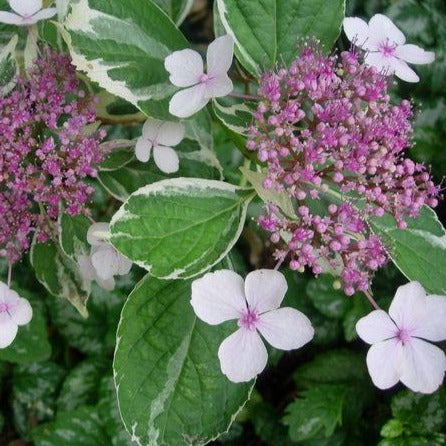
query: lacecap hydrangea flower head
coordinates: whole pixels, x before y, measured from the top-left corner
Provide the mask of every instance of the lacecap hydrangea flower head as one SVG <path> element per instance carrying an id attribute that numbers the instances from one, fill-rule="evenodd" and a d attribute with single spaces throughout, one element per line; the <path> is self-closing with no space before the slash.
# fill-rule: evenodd
<path id="1" fill-rule="evenodd" d="M 85 182 L 86 178 L 96 176 L 96 165 L 102 161 L 106 151 L 100 144 L 105 135 L 102 131 L 89 131 L 87 126 L 95 121 L 94 99 L 85 93 L 76 77 L 69 56 L 46 49 L 25 77 L 17 78 L 15 90 L 0 99 L 0 255 L 10 263 L 20 259 L 22 255 L 30 246 L 31 239 L 35 234 L 38 242 L 43 242 L 56 235 L 56 221 L 61 209 L 73 216 L 88 212 L 86 206 L 94 190 Z"/>
<path id="2" fill-rule="evenodd" d="M 389 78 L 376 69 L 365 64 L 354 50 L 342 52 L 340 56 L 325 56 L 316 43 L 304 44 L 299 56 L 289 67 L 265 73 L 261 78 L 259 92 L 261 99 L 250 128 L 250 138 L 247 144 L 248 149 L 256 151 L 259 159 L 267 164 L 267 172 L 263 184 L 265 188 L 282 192 L 292 198 L 296 215 L 287 215 L 276 205 L 268 205 L 259 221 L 260 226 L 271 233 L 271 241 L 277 245 L 276 255 L 278 259 L 287 258 L 292 269 L 301 270 L 307 266 L 317 275 L 331 268 L 341 276 L 345 293 L 351 296 L 356 290 L 368 291 L 373 273 L 388 261 L 388 256 L 381 240 L 371 232 L 366 222 L 371 217 L 380 217 L 387 213 L 394 217 L 399 228 L 407 227 L 406 218 L 417 217 L 423 205 L 436 207 L 440 188 L 434 184 L 426 168 L 406 157 L 411 146 L 413 109 L 408 100 L 392 104 L 389 93 Z"/>

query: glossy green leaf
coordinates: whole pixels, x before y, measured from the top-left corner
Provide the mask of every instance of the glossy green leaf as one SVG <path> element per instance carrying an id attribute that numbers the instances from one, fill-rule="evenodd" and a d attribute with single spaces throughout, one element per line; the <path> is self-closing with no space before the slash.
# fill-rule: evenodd
<path id="1" fill-rule="evenodd" d="M 181 24 L 185 19 L 193 4 L 193 0 L 151 0 L 155 3 L 161 7 L 172 19 L 177 25 Z"/>
<path id="2" fill-rule="evenodd" d="M 59 236 L 60 246 L 64 253 L 74 261 L 76 262 L 78 257 L 81 255 L 88 255 L 90 251 L 90 246 L 87 241 L 87 232 L 92 223 L 87 217 L 83 215 L 71 216 L 63 212 L 59 220 Z"/>

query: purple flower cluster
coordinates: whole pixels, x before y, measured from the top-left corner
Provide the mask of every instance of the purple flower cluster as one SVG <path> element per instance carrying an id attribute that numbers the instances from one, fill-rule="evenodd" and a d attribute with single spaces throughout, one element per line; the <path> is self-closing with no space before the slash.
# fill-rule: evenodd
<path id="1" fill-rule="evenodd" d="M 85 207 L 93 192 L 93 188 L 85 183 L 85 179 L 96 175 L 95 165 L 101 162 L 105 154 L 100 144 L 105 135 L 103 131 L 88 131 L 87 125 L 95 122 L 94 100 L 81 89 L 69 57 L 46 49 L 25 78 L 18 78 L 15 90 L 0 99 L 0 255 L 10 262 L 17 261 L 30 245 L 30 238 L 35 233 L 38 241 L 43 242 L 52 236 L 61 209 L 71 215 L 89 212 Z"/>
<path id="2" fill-rule="evenodd" d="M 266 73 L 262 76 L 259 93 L 261 101 L 255 114 L 247 147 L 256 151 L 260 160 L 267 163 L 267 174 L 263 184 L 266 188 L 285 192 L 294 200 L 296 216 L 285 215 L 275 205 L 268 205 L 259 221 L 262 228 L 272 233 L 271 241 L 279 246 L 276 252 L 278 258 L 290 257 L 290 268 L 297 270 L 309 266 L 316 275 L 328 269 L 335 269 L 341 276 L 346 294 L 351 295 L 357 290 L 368 290 L 373 272 L 387 261 L 388 256 L 379 238 L 370 232 L 366 220 L 371 217 L 380 217 L 387 213 L 394 217 L 399 228 L 406 228 L 405 216 L 418 217 L 422 205 L 436 206 L 439 190 L 424 167 L 405 157 L 405 152 L 411 145 L 412 128 L 411 123 L 412 114 L 411 104 L 404 100 L 398 105 L 391 105 L 388 89 L 388 80 L 374 68 L 365 66 L 353 51 L 343 52 L 340 57 L 323 55 L 315 44 L 307 44 L 290 68 Z"/>

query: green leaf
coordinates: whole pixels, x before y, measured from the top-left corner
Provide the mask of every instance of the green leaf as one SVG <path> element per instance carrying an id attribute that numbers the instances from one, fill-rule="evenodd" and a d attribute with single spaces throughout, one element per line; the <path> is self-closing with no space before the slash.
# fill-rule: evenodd
<path id="1" fill-rule="evenodd" d="M 247 207 L 253 196 L 252 191 L 236 187 L 223 182 L 199 179 L 177 178 L 158 182 L 147 186 L 132 194 L 112 219 L 110 227 L 111 236 L 110 241 L 120 252 L 156 277 L 169 279 L 193 277 L 207 270 L 220 261 L 232 248 L 238 239 L 243 228 Z"/>
<path id="2" fill-rule="evenodd" d="M 237 57 L 244 67 L 255 76 L 259 76 L 263 72 L 272 68 L 276 63 L 288 65 L 296 58 L 299 39 L 314 35 L 329 50 L 339 35 L 345 9 L 345 0 L 216 0 L 220 19 L 227 33 L 233 36 L 235 41 L 235 50 Z"/>
<path id="3" fill-rule="evenodd" d="M 315 307 L 326 317 L 338 319 L 342 318 L 351 306 L 350 298 L 345 295 L 342 290 L 337 290 L 333 287 L 334 279 L 329 275 L 321 275 L 315 280 L 309 281 L 306 290 L 307 294 Z"/>
<path id="4" fill-rule="evenodd" d="M 59 239 L 61 248 L 65 255 L 69 257 L 76 262 L 80 255 L 88 255 L 90 251 L 90 246 L 87 241 L 87 233 L 91 223 L 89 219 L 84 215 L 72 216 L 62 212 L 59 222 Z"/>
<path id="5" fill-rule="evenodd" d="M 98 396 L 99 384 L 102 377 L 107 370 L 110 363 L 106 358 L 95 357 L 84 360 L 70 371 L 63 384 L 57 401 L 57 405 L 60 412 L 65 411 L 73 410 L 85 405 L 92 405 L 96 403 Z"/>
<path id="6" fill-rule="evenodd" d="M 14 79 L 18 71 L 18 67 L 17 65 L 15 51 L 18 41 L 18 36 L 14 35 L 6 46 L 1 49 L 0 54 L 0 88 L 3 95 L 9 93 L 14 86 Z"/>
<path id="7" fill-rule="evenodd" d="M 96 408 L 90 407 L 83 407 L 77 410 L 64 412 L 59 414 L 54 422 L 39 426 L 33 430 L 32 436 L 36 446 L 88 446 L 109 445 L 110 441 L 103 428 Z"/>
<path id="8" fill-rule="evenodd" d="M 153 2 L 160 6 L 172 19 L 178 26 L 183 22 L 191 8 L 193 4 L 193 0 L 153 0 Z"/>
<path id="9" fill-rule="evenodd" d="M 44 306 L 42 296 L 37 296 L 26 290 L 21 289 L 13 285 L 13 289 L 17 291 L 21 297 L 26 298 L 31 304 L 33 311 L 33 316 L 31 322 L 24 326 L 19 327 L 17 336 L 12 344 L 8 347 L 0 350 L 0 360 L 3 360 L 18 363 L 26 363 L 43 361 L 49 358 L 51 354 L 51 346 L 48 340 L 47 336 L 46 319 L 44 313 Z"/>
<path id="10" fill-rule="evenodd" d="M 371 306 L 367 299 L 362 294 L 356 294 L 356 295 L 349 297 L 350 303 L 352 304 L 345 314 L 343 320 L 344 337 L 347 342 L 350 342 L 354 340 L 358 337 L 356 330 L 356 324 L 359 319 L 367 315 L 371 310 Z"/>
<path id="11" fill-rule="evenodd" d="M 342 423 L 342 414 L 346 390 L 344 386 L 331 384 L 320 384 L 302 392 L 302 398 L 297 399 L 286 407 L 286 414 L 282 421 L 289 426 L 289 432 L 290 438 L 294 441 L 303 441 L 313 438 L 322 433 L 327 437 L 332 435 L 336 427 Z"/>
<path id="12" fill-rule="evenodd" d="M 163 445 L 202 445 L 226 431 L 249 396 L 252 384 L 232 384 L 221 372 L 217 354 L 220 343 L 236 328 L 234 324 L 210 326 L 197 319 L 190 304 L 190 281 L 163 281 L 147 275 L 136 287 L 125 304 L 117 334 L 119 340 L 115 354 L 114 373 L 121 414 L 128 432 L 138 439 L 138 444 Z"/>
<path id="13" fill-rule="evenodd" d="M 403 425 L 400 420 L 395 419 L 391 419 L 382 427 L 380 433 L 382 437 L 389 438 L 396 438 L 402 435 L 404 431 L 404 429 Z"/>
<path id="14" fill-rule="evenodd" d="M 56 405 L 56 395 L 65 373 L 61 366 L 52 362 L 38 362 L 40 363 L 25 364 L 16 366 L 13 373 L 13 381 L 12 392 L 14 423 L 16 428 L 23 436 L 27 437 L 30 429 L 36 422 L 40 422 L 53 418 Z"/>
<path id="15" fill-rule="evenodd" d="M 245 137 L 249 137 L 248 125 L 253 121 L 253 114 L 257 108 L 257 104 L 253 102 L 245 101 L 243 103 L 231 104 L 225 104 L 223 99 L 214 99 L 212 103 L 214 112 L 217 117 L 227 128 L 236 133 Z"/>
<path id="16" fill-rule="evenodd" d="M 101 355 L 111 353 L 114 347 L 115 341 L 115 334 L 121 309 L 126 296 L 116 289 L 112 292 L 108 292 L 102 289 L 98 285 L 93 285 L 91 297 L 88 303 L 89 318 L 84 318 L 63 300 L 53 298 L 50 307 L 50 314 L 53 322 L 70 345 L 76 348 L 83 353 L 89 355 Z"/>
<path id="17" fill-rule="evenodd" d="M 383 241 L 389 249 L 389 254 L 393 262 L 408 279 L 414 281 L 419 281 L 428 292 L 442 295 L 446 294 L 446 233 L 433 210 L 425 206 L 422 210 L 420 216 L 415 219 L 406 219 L 408 225 L 406 230 L 397 229 L 394 219 L 387 215 L 380 218 L 376 218 L 369 222 L 372 229 Z"/>
<path id="18" fill-rule="evenodd" d="M 86 72 L 89 78 L 111 93 L 126 100 L 148 115 L 161 119 L 174 120 L 168 111 L 169 99 L 176 90 L 169 80 L 169 76 L 164 67 L 164 60 L 172 51 L 188 48 L 188 42 L 164 11 L 151 1 L 131 0 L 122 1 L 99 0 L 78 0 L 72 3 L 71 11 L 65 20 L 62 33 L 70 51 L 75 66 L 81 71 Z"/>

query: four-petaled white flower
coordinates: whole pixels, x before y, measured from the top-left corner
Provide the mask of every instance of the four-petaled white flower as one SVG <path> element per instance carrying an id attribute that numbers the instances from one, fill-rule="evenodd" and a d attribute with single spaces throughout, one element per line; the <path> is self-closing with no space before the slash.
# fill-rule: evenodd
<path id="1" fill-rule="evenodd" d="M 425 340 L 440 341 L 446 339 L 446 296 L 427 296 L 421 285 L 417 282 L 411 282 L 403 286 L 399 287 L 390 306 L 389 314 L 382 310 L 376 310 L 359 320 L 356 326 L 357 333 L 365 342 L 372 344 L 367 355 L 367 366 L 373 382 L 379 389 L 388 389 L 400 381 L 413 391 L 424 393 L 432 393 L 441 385 L 446 369 L 446 357 L 443 351 Z"/>
<path id="2" fill-rule="evenodd" d="M 132 266 L 132 262 L 121 254 L 108 242 L 104 238 L 109 231 L 109 223 L 94 223 L 89 229 L 87 235 L 87 239 L 91 247 L 90 256 L 80 256 L 78 262 L 81 274 L 86 280 L 94 280 L 103 288 L 110 291 L 114 289 L 115 285 L 114 275 L 124 275 L 128 274 Z"/>
<path id="3" fill-rule="evenodd" d="M 172 84 L 178 87 L 190 87 L 176 93 L 172 98 L 169 105 L 169 110 L 172 115 L 182 118 L 191 116 L 203 108 L 211 98 L 227 96 L 233 89 L 233 84 L 227 73 L 232 63 L 233 55 L 233 40 L 231 36 L 226 35 L 216 39 L 207 47 L 207 73 L 204 73 L 203 61 L 199 53 L 190 49 L 186 49 L 174 52 L 165 59 L 165 68 L 169 73 Z"/>
<path id="4" fill-rule="evenodd" d="M 57 8 L 48 8 L 42 9 L 42 0 L 9 0 L 9 4 L 14 13 L 4 11 L 0 11 L 0 22 L 15 25 L 33 25 L 39 21 L 53 17 L 57 12 Z"/>
<path id="5" fill-rule="evenodd" d="M 267 351 L 259 333 L 274 347 L 283 350 L 297 349 L 309 342 L 314 337 L 314 330 L 308 318 L 297 310 L 289 307 L 279 308 L 287 290 L 287 283 L 285 277 L 279 271 L 262 269 L 249 273 L 245 280 L 233 271 L 222 270 L 207 274 L 192 283 L 192 294 L 191 303 L 196 314 L 203 321 L 211 325 L 216 325 L 236 318 L 239 329 L 223 341 L 219 348 L 218 355 L 222 371 L 232 382 L 246 382 L 256 377 L 267 365 Z"/>
<path id="6" fill-rule="evenodd" d="M 5 348 L 13 342 L 18 332 L 18 326 L 25 325 L 31 321 L 33 312 L 30 303 L 25 299 L 20 297 L 17 292 L 11 289 L 4 283 L 0 282 L 0 348 Z"/>
<path id="7" fill-rule="evenodd" d="M 426 51 L 416 45 L 410 44 L 405 44 L 406 39 L 404 35 L 389 18 L 381 14 L 376 14 L 370 20 L 368 24 L 363 20 L 355 17 L 348 17 L 344 19 L 343 25 L 345 33 L 350 41 L 367 52 L 364 59 L 366 64 L 374 67 L 386 74 L 390 75 L 394 74 L 401 79 L 408 82 L 418 82 L 420 77 L 409 67 L 407 63 L 418 64 L 427 64 L 433 62 L 436 55 L 432 52 Z"/>
<path id="8" fill-rule="evenodd" d="M 135 149 L 135 153 L 138 160 L 142 162 L 146 162 L 150 159 L 152 148 L 155 163 L 162 172 L 169 173 L 173 173 L 178 171 L 179 167 L 179 158 L 176 152 L 171 147 L 175 146 L 181 142 L 184 137 L 184 126 L 180 123 L 170 122 L 149 118 L 144 124 L 141 137 L 137 141 Z"/>

